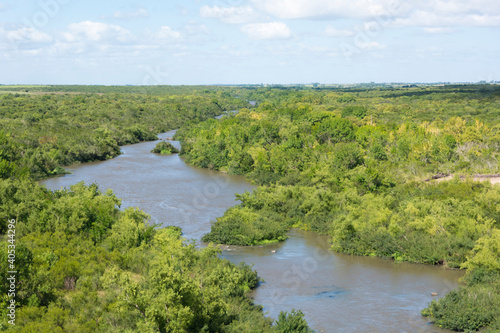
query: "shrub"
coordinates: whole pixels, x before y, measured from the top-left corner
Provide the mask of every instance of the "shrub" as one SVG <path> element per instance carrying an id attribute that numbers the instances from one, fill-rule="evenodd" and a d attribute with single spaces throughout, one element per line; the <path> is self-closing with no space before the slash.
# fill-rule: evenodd
<path id="1" fill-rule="evenodd" d="M 302 311 L 293 309 L 290 313 L 284 312 L 280 312 L 278 319 L 276 323 L 276 330 L 281 333 L 305 333 L 314 332 L 308 326 L 306 320 L 304 319 L 304 315 Z"/>
<path id="2" fill-rule="evenodd" d="M 154 153 L 158 153 L 163 155 L 167 155 L 172 154 L 179 153 L 179 150 L 172 145 L 171 143 L 163 141 L 160 141 L 151 152 Z"/>

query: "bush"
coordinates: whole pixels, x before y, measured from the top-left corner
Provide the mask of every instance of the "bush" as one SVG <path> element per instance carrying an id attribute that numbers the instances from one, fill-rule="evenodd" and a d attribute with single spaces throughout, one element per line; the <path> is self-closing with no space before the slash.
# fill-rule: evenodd
<path id="1" fill-rule="evenodd" d="M 355 132 L 354 127 L 352 122 L 346 119 L 338 118 L 330 118 L 322 121 L 319 124 L 315 125 L 314 131 L 316 135 L 316 139 L 321 143 L 332 142 L 332 143 L 345 142 L 351 141 L 355 139 Z"/>
<path id="2" fill-rule="evenodd" d="M 464 280 L 466 285 L 458 290 L 452 291 L 443 298 L 436 301 L 432 301 L 428 308 L 422 310 L 422 315 L 432 318 L 437 325 L 457 331 L 476 331 L 491 325 L 490 329 L 499 324 L 500 312 L 500 272 L 481 268 L 476 270 L 468 272 Z"/>
<path id="3" fill-rule="evenodd" d="M 246 246 L 255 245 L 284 240 L 287 238 L 286 234 L 289 227 L 283 222 L 283 218 L 275 212 L 267 211 L 262 211 L 256 212 L 248 208 L 242 207 L 234 207 L 225 212 L 223 217 L 217 219 L 212 225 L 211 231 L 201 239 L 205 242 L 212 242 L 220 244 L 239 245 Z"/>
<path id="4" fill-rule="evenodd" d="M 171 143 L 163 141 L 160 141 L 151 152 L 154 153 L 158 153 L 163 155 L 167 155 L 172 154 L 179 153 L 179 150 L 174 147 Z"/>
<path id="5" fill-rule="evenodd" d="M 437 325 L 443 327 L 457 331 L 476 331 L 491 324 L 499 316 L 500 296 L 496 295 L 486 288 L 480 287 L 464 288 L 451 292 L 444 298 L 440 300 L 432 302 L 429 307 L 422 311 L 422 315 L 433 318 Z"/>
<path id="6" fill-rule="evenodd" d="M 304 315 L 302 311 L 293 309 L 290 313 L 284 312 L 280 312 L 278 319 L 276 323 L 276 330 L 281 333 L 305 333 L 314 332 L 308 326 L 307 322 L 304 318 Z"/>

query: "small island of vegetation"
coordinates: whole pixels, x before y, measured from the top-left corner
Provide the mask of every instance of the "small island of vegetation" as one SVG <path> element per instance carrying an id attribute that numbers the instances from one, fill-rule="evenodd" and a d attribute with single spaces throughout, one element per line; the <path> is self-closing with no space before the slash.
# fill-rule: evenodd
<path id="1" fill-rule="evenodd" d="M 160 141 L 151 152 L 159 154 L 164 155 L 176 154 L 179 153 L 179 150 L 173 146 L 170 142 L 162 141 Z"/>

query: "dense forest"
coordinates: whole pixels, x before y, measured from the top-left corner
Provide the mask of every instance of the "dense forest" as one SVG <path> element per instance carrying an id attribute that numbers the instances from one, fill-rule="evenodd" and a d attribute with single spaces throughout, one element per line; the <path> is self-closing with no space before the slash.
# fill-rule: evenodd
<path id="1" fill-rule="evenodd" d="M 458 331 L 474 331 L 482 329 L 492 332 L 500 331 L 500 187 L 487 181 L 478 181 L 478 175 L 492 175 L 500 173 L 500 85 L 448 85 L 401 88 L 361 88 L 311 89 L 283 87 L 240 89 L 238 93 L 258 102 L 258 108 L 243 108 L 237 115 L 229 115 L 219 120 L 212 119 L 182 128 L 175 136 L 182 141 L 182 153 L 190 164 L 234 174 L 242 174 L 259 186 L 254 192 L 240 195 L 241 204 L 230 209 L 213 223 L 210 233 L 204 236 L 203 241 L 223 244 L 254 245 L 285 240 L 290 228 L 298 227 L 331 236 L 332 250 L 355 255 L 380 256 L 397 260 L 468 269 L 461 288 L 434 302 L 421 312 L 438 325 Z"/>
<path id="2" fill-rule="evenodd" d="M 63 173 L 63 166 L 74 163 L 108 159 L 118 155 L 120 151 L 119 146 L 147 140 L 155 140 L 158 133 L 177 128 L 184 124 L 212 118 L 226 110 L 236 109 L 249 104 L 243 100 L 231 97 L 227 91 L 203 89 L 172 88 L 172 92 L 166 88 L 164 94 L 159 94 L 156 89 L 151 88 L 141 93 L 126 92 L 125 88 L 101 87 L 101 93 L 49 93 L 56 88 L 47 87 L 48 92 L 39 92 L 28 93 L 21 89 L 23 93 L 8 93 L 0 95 L 0 174 L 2 178 L 25 173 L 30 174 L 33 178 L 39 179 Z M 99 87 L 79 87 L 83 91 Z"/>
<path id="3" fill-rule="evenodd" d="M 248 265 L 236 265 L 219 258 L 220 250 L 212 245 L 199 250 L 194 244 L 182 238 L 180 229 L 175 227 L 160 229 L 149 223 L 149 215 L 137 209 L 120 210 L 120 200 L 110 190 L 103 194 L 96 184 L 76 184 L 69 189 L 51 191 L 37 184 L 36 180 L 65 173 L 64 166 L 75 163 L 107 159 L 121 154 L 119 146 L 146 140 L 156 140 L 157 133 L 206 120 L 229 110 L 239 109 L 249 104 L 230 88 L 198 87 L 180 87 L 20 86 L 10 87 L 2 86 L 0 96 L 0 231 L 2 247 L 0 262 L 2 277 L 0 285 L 0 329 L 16 332 L 310 332 L 302 312 L 281 313 L 277 321 L 265 317 L 261 307 L 254 304 L 246 294 L 260 282 L 257 273 Z M 16 270 L 14 281 L 8 271 Z M 158 147 L 165 154 L 169 146 Z M 12 298 L 16 301 L 12 312 Z M 14 289 L 15 297 L 10 296 Z"/>
<path id="4" fill-rule="evenodd" d="M 2 330 L 53 332 L 178 332 L 182 331 L 225 332 L 310 332 L 301 312 L 282 313 L 274 324 L 245 294 L 260 282 L 256 272 L 246 265 L 237 266 L 219 258 L 219 250 L 212 245 L 200 250 L 182 238 L 179 228 L 159 229 L 149 223 L 147 214 L 136 209 L 120 210 L 120 200 L 110 191 L 102 194 L 97 185 L 76 184 L 70 189 L 52 192 L 38 185 L 36 180 L 65 173 L 65 165 L 111 158 L 120 154 L 120 145 L 155 139 L 157 133 L 181 127 L 176 136 L 182 141 L 182 153 L 190 164 L 245 176 L 259 186 L 254 192 L 238 196 L 241 202 L 215 221 L 203 241 L 224 244 L 255 245 L 285 240 L 289 228 L 302 228 L 330 236 L 333 251 L 468 269 L 461 287 L 421 311 L 438 325 L 458 331 L 500 331 L 500 186 L 477 180 L 477 174 L 500 174 L 500 86 L 491 85 L 448 85 L 444 86 L 315 88 L 301 87 L 224 87 L 0 86 L 0 233 L 3 250 L 0 254 Z M 6 274 L 11 264 L 7 249 L 15 243 L 16 289 L 16 327 L 7 323 L 9 282 Z M 170 146 L 162 142 L 156 152 L 171 153 Z M 213 117 L 235 109 L 220 120 Z M 258 107 L 251 107 L 247 101 L 257 101 Z"/>

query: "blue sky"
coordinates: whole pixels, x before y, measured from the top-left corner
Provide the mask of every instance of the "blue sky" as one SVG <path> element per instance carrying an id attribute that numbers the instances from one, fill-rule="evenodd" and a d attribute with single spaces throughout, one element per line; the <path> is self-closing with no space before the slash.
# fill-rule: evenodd
<path id="1" fill-rule="evenodd" d="M 0 1 L 0 84 L 236 84 L 311 83 L 410 82 L 470 82 L 500 80 L 500 0 L 213 0 L 185 1 L 169 0 L 158 1 L 76 0 Z"/>

